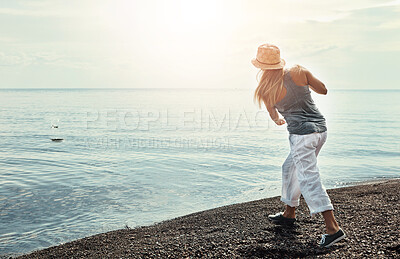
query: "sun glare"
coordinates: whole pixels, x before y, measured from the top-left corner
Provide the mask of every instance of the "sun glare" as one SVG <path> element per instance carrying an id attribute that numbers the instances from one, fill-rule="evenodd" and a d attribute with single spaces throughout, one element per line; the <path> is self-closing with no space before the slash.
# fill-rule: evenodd
<path id="1" fill-rule="evenodd" d="M 220 17 L 217 14 L 221 15 L 221 12 L 218 12 L 218 6 L 217 2 L 212 0 L 192 1 L 187 1 L 181 0 L 179 3 L 179 14 L 181 22 L 188 25 L 198 25 L 205 24 L 209 25 L 218 21 Z"/>
<path id="2" fill-rule="evenodd" d="M 158 13 L 162 19 L 157 21 L 162 23 L 164 28 L 169 31 L 189 32 L 193 30 L 209 29 L 214 26 L 223 18 L 222 13 L 219 7 L 217 2 L 211 0 L 195 1 L 187 1 L 182 0 L 178 1 L 166 1 L 157 9 Z"/>

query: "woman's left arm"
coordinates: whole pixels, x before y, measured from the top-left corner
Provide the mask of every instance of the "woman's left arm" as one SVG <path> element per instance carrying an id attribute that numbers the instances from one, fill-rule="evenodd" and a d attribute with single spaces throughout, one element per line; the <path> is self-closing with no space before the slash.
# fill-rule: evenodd
<path id="1" fill-rule="evenodd" d="M 266 107 L 267 109 L 271 118 L 277 125 L 281 125 L 285 124 L 285 120 L 282 118 L 280 118 L 278 113 L 275 107 L 267 106 Z"/>

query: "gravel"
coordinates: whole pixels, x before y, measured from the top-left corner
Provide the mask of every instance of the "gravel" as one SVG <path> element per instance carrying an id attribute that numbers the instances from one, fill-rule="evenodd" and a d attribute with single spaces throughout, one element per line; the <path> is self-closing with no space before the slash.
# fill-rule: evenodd
<path id="1" fill-rule="evenodd" d="M 325 257 L 334 258 L 400 258 L 400 231 L 399 227 L 400 211 L 399 200 L 400 180 L 390 180 L 382 182 L 328 190 L 330 196 L 335 208 L 335 215 L 340 225 L 347 235 L 345 239 L 327 249 L 317 247 L 321 234 L 325 233 L 323 219 L 321 215 L 311 218 L 307 207 L 303 199 L 297 211 L 297 222 L 291 227 L 287 227 L 275 225 L 268 220 L 267 216 L 283 210 L 284 206 L 278 197 L 269 198 L 215 208 L 160 222 L 153 225 L 131 229 L 123 229 L 100 234 L 41 250 L 22 256 L 17 258 L 198 258 L 244 258 L 285 258 L 290 257 L 321 258 Z"/>

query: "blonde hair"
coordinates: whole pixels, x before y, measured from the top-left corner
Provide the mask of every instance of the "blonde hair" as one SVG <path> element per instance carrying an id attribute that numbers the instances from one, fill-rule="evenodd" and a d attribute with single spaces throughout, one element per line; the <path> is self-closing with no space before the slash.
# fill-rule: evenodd
<path id="1" fill-rule="evenodd" d="M 284 86 L 283 85 L 283 78 L 284 72 L 283 68 L 281 69 L 276 69 L 260 70 L 257 74 L 257 82 L 261 71 L 261 78 L 259 81 L 258 87 L 256 88 L 253 101 L 257 101 L 259 108 L 261 108 L 261 100 L 267 107 L 271 106 L 270 107 L 275 105 L 279 95 L 282 91 Z"/>

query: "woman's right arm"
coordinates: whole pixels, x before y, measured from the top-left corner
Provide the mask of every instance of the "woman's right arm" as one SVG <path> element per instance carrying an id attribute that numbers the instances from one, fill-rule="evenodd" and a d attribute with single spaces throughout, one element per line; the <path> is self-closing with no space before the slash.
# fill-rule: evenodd
<path id="1" fill-rule="evenodd" d="M 327 93 L 327 89 L 323 83 L 315 77 L 314 77 L 310 71 L 303 67 L 302 66 L 302 70 L 305 74 L 307 81 L 307 83 L 311 89 L 315 91 L 316 93 L 326 95 Z"/>

